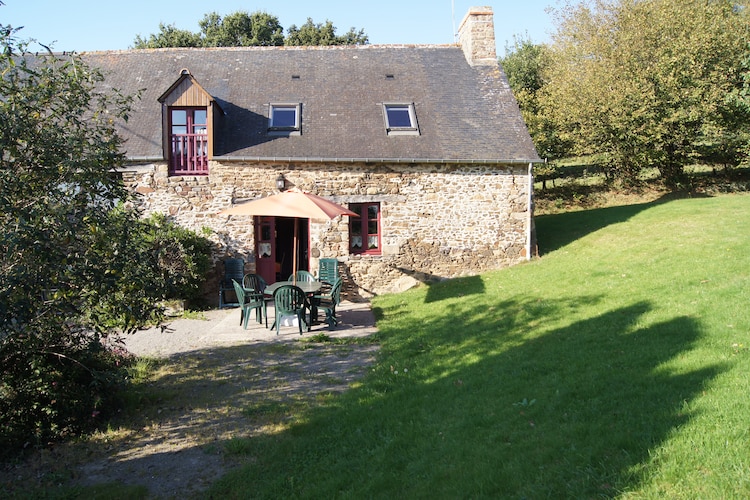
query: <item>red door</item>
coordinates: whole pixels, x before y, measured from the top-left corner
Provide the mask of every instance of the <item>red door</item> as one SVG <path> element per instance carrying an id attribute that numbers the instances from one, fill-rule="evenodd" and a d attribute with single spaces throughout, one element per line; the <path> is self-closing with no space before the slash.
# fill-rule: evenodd
<path id="1" fill-rule="evenodd" d="M 309 219 L 298 219 L 283 217 L 260 216 L 254 219 L 256 247 L 256 273 L 262 276 L 267 283 L 286 280 L 294 271 L 294 242 L 297 241 L 297 270 L 309 270 Z M 297 238 L 293 232 L 297 227 Z"/>
<path id="2" fill-rule="evenodd" d="M 275 217 L 255 217 L 256 257 L 256 272 L 269 284 L 273 283 L 277 281 L 276 248 L 276 238 Z"/>

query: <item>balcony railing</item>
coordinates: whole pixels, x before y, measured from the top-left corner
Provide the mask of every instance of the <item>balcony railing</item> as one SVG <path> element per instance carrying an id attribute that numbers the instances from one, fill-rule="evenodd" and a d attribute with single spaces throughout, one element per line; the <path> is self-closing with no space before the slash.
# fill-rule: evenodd
<path id="1" fill-rule="evenodd" d="M 207 134 L 174 134 L 169 138 L 171 139 L 170 170 L 171 175 L 208 175 L 208 138 Z"/>

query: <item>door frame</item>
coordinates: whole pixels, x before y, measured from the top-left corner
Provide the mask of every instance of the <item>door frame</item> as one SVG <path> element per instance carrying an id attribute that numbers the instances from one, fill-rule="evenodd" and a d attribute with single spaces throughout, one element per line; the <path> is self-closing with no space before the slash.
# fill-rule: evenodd
<path id="1" fill-rule="evenodd" d="M 254 228 L 256 273 L 263 277 L 268 284 L 278 281 L 284 281 L 292 273 L 293 237 L 294 218 L 267 216 L 255 216 L 254 221 Z M 298 270 L 309 270 L 310 228 L 310 219 L 298 218 L 297 230 L 298 254 Z"/>

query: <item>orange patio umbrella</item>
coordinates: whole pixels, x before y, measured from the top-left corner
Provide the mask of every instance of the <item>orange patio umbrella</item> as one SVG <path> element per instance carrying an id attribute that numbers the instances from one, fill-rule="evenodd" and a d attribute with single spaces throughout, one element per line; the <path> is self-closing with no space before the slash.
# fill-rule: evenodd
<path id="1" fill-rule="evenodd" d="M 294 218 L 294 234 L 293 269 L 296 275 L 297 265 L 297 240 L 298 218 L 307 218 L 322 221 L 331 220 L 338 216 L 349 216 L 358 217 L 359 215 L 345 207 L 322 197 L 293 188 L 278 194 L 238 204 L 228 209 L 219 212 L 220 215 L 242 215 L 288 217 Z"/>

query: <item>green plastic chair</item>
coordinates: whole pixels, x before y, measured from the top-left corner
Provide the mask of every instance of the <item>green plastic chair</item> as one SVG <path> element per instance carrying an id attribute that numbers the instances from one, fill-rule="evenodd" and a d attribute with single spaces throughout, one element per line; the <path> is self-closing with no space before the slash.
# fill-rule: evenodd
<path id="1" fill-rule="evenodd" d="M 281 323 L 281 319 L 285 316 L 297 316 L 300 335 L 303 333 L 303 323 L 309 332 L 311 327 L 305 319 L 305 313 L 308 306 L 307 300 L 304 292 L 300 288 L 293 285 L 282 285 L 274 291 L 273 297 L 274 301 L 275 319 L 271 329 L 275 328 L 278 336 Z"/>
<path id="2" fill-rule="evenodd" d="M 340 295 L 343 282 L 343 278 L 337 278 L 332 287 L 330 292 L 318 295 L 314 295 L 313 298 L 318 309 L 318 311 L 323 310 L 325 313 L 325 318 L 324 322 L 331 328 L 335 327 L 338 323 L 336 316 L 336 308 L 340 301 Z"/>
<path id="3" fill-rule="evenodd" d="M 264 308 L 264 314 L 267 310 L 267 304 L 274 299 L 264 293 L 268 285 L 267 284 L 264 278 L 258 274 L 250 274 L 246 274 L 243 279 L 243 288 L 246 292 L 251 291 L 259 295 L 259 299 L 263 299 L 266 304 Z M 266 322 L 266 328 L 268 325 L 266 320 Z"/>
<path id="4" fill-rule="evenodd" d="M 267 286 L 267 284 L 261 276 L 257 274 L 246 274 L 243 278 L 243 287 L 245 291 L 253 291 L 257 293 L 263 294 Z"/>
<path id="5" fill-rule="evenodd" d="M 287 281 L 294 282 L 294 281 L 301 281 L 310 282 L 315 281 L 315 277 L 309 272 L 304 270 L 298 270 L 295 274 L 290 275 Z M 296 273 L 296 280 L 295 279 L 295 275 Z"/>
<path id="6" fill-rule="evenodd" d="M 232 282 L 233 280 L 242 281 L 244 274 L 244 260 L 240 259 L 230 258 L 223 261 L 225 272 L 219 283 L 219 310 L 227 306 L 238 306 L 240 302 L 226 302 L 225 292 L 234 290 Z"/>
<path id="7" fill-rule="evenodd" d="M 321 258 L 319 261 L 318 280 L 332 286 L 339 277 L 339 272 L 338 267 L 339 263 L 337 259 L 333 258 Z"/>
<path id="8" fill-rule="evenodd" d="M 235 292 L 239 301 L 239 306 L 241 310 L 240 324 L 242 324 L 244 329 L 247 329 L 250 313 L 254 308 L 256 311 L 256 319 L 261 325 L 265 316 L 265 326 L 268 327 L 268 320 L 265 300 L 262 293 L 247 292 L 236 280 L 232 280 Z"/>

